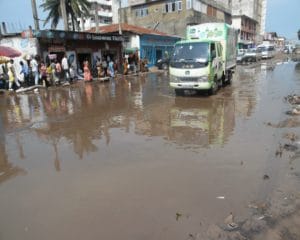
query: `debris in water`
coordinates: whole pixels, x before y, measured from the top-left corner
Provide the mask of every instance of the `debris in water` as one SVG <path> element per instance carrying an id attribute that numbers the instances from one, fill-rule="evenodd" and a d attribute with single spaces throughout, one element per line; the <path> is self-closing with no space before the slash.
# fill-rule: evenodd
<path id="1" fill-rule="evenodd" d="M 280 147 L 276 150 L 275 155 L 276 156 L 282 157 L 283 149 L 283 147 L 280 142 L 279 146 Z"/>
<path id="2" fill-rule="evenodd" d="M 238 228 L 238 224 L 234 222 L 234 217 L 232 213 L 231 212 L 229 216 L 225 218 L 224 222 L 226 225 L 226 226 L 225 230 L 230 231 L 234 230 Z"/>
<path id="3" fill-rule="evenodd" d="M 263 215 L 259 217 L 256 219 L 261 220 L 265 218 L 265 216 Z"/>
<path id="4" fill-rule="evenodd" d="M 265 180 L 271 179 L 270 178 L 266 173 L 263 177 L 264 181 Z"/>
<path id="5" fill-rule="evenodd" d="M 224 223 L 226 224 L 230 224 L 234 222 L 234 217 L 231 211 L 230 215 L 225 218 Z"/>
<path id="6" fill-rule="evenodd" d="M 288 151 L 295 151 L 299 148 L 297 146 L 290 144 L 285 144 L 284 147 L 285 150 Z"/>
<path id="7" fill-rule="evenodd" d="M 217 196 L 219 197 L 215 197 L 218 199 L 225 199 L 225 196 Z"/>
<path id="8" fill-rule="evenodd" d="M 292 142 L 296 141 L 297 139 L 297 137 L 295 133 L 287 133 L 287 135 L 286 133 L 284 137 Z"/>
<path id="9" fill-rule="evenodd" d="M 176 221 L 178 221 L 181 216 L 182 218 L 182 214 L 178 212 L 176 214 Z"/>
<path id="10" fill-rule="evenodd" d="M 300 96 L 298 96 L 294 94 L 295 95 L 287 95 L 289 96 L 285 97 L 285 100 L 289 102 L 289 103 L 293 105 L 296 104 L 300 104 Z"/>
<path id="11" fill-rule="evenodd" d="M 286 111 L 286 114 L 289 115 L 300 115 L 300 109 L 298 108 L 294 108 L 294 109 Z"/>

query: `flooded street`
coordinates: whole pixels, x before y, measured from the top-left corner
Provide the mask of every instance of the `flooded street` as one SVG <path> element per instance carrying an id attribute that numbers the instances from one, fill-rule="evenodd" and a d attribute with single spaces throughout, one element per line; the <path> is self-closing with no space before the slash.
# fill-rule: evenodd
<path id="1" fill-rule="evenodd" d="M 256 239 L 261 240 L 300 239 L 299 223 L 300 219 L 300 139 L 300 116 L 290 116 L 285 113 L 293 108 L 284 98 L 291 94 L 300 94 L 300 65 L 292 62 L 268 62 L 238 67 L 231 85 L 219 90 L 216 96 L 201 94 L 175 97 L 173 90 L 169 88 L 168 74 L 163 72 L 121 77 L 107 83 L 77 83 L 67 87 L 52 88 L 24 94 L 7 93 L 0 96 L 0 240 L 77 239 L 139 240 L 166 239 L 178 240 L 197 239 Z M 226 220 L 231 213 L 235 217 L 229 225 Z"/>

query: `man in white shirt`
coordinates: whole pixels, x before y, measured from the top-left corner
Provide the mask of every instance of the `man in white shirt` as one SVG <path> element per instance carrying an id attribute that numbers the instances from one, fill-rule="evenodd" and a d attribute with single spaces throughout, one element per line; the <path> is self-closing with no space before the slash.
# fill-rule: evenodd
<path id="1" fill-rule="evenodd" d="M 39 82 L 39 78 L 38 65 L 38 64 L 35 56 L 31 61 L 30 64 L 32 73 L 34 77 L 35 86 L 36 84 L 37 86 Z"/>
<path id="2" fill-rule="evenodd" d="M 66 54 L 65 54 L 63 58 L 61 63 L 62 67 L 65 80 L 69 81 L 68 80 L 70 79 L 69 67 L 68 60 Z"/>

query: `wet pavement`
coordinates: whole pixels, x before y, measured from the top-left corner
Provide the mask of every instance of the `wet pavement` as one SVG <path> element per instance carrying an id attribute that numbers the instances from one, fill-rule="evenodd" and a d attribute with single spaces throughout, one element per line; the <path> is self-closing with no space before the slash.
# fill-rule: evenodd
<path id="1" fill-rule="evenodd" d="M 176 98 L 168 83 L 168 73 L 160 72 L 119 78 L 107 83 L 77 83 L 70 86 L 20 94 L 8 93 L 0 95 L 0 240 L 27 239 L 121 239 L 125 240 L 168 239 L 176 240 L 195 239 L 300 239 L 299 223 L 300 215 L 300 166 L 299 117 L 285 114 L 293 107 L 283 98 L 290 94 L 300 94 L 300 64 L 271 60 L 261 63 L 238 67 L 231 86 L 226 86 L 214 96 L 188 94 Z"/>

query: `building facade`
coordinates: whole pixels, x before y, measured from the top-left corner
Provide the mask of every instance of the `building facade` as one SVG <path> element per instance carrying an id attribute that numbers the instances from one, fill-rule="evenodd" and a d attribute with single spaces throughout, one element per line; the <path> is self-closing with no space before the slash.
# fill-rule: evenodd
<path id="1" fill-rule="evenodd" d="M 121 10 L 120 18 L 122 23 L 127 23 L 161 31 L 173 35 L 184 37 L 186 33 L 186 26 L 208 22 L 225 22 L 231 25 L 231 12 L 230 7 L 231 1 L 194 0 L 158 0 L 156 1 L 128 0 Z"/>
<path id="2" fill-rule="evenodd" d="M 175 44 L 180 38 L 176 36 L 169 35 L 158 31 L 145 28 L 122 23 L 123 24 L 114 24 L 106 26 L 99 27 L 99 34 L 118 34 L 121 28 L 123 38 L 124 36 L 123 49 L 124 57 L 127 52 L 136 51 L 141 59 L 147 59 L 149 66 L 153 66 L 157 61 L 158 59 L 162 59 L 166 55 L 170 56 L 173 50 Z M 91 28 L 90 32 L 95 32 L 95 28 Z"/>
<path id="3" fill-rule="evenodd" d="M 81 30 L 85 30 L 89 29 L 93 27 L 107 25 L 111 24 L 114 22 L 118 21 L 118 11 L 119 3 L 115 0 L 87 0 L 92 3 L 91 4 L 90 17 L 88 18 L 82 19 L 78 19 L 80 24 L 80 28 Z"/>
<path id="4" fill-rule="evenodd" d="M 231 0 L 232 18 L 232 26 L 239 30 L 239 42 L 247 44 L 251 44 L 252 43 L 257 44 L 262 42 L 265 30 L 266 8 L 267 0 Z"/>

